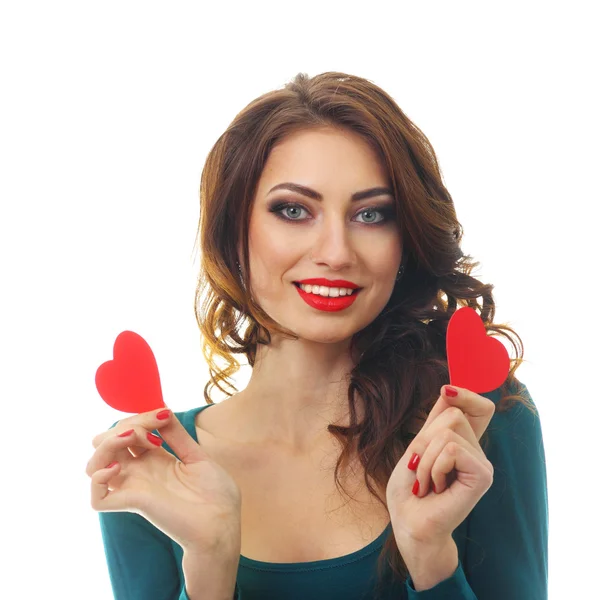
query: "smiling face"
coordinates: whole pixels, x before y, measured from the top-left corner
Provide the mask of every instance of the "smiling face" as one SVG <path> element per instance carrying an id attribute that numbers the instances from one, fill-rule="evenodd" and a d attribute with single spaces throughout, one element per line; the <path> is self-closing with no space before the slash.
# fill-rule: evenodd
<path id="1" fill-rule="evenodd" d="M 395 218 L 395 204 L 386 173 L 372 148 L 359 136 L 352 131 L 324 128 L 293 133 L 272 149 L 261 175 L 250 215 L 249 236 L 250 285 L 256 301 L 271 318 L 306 340 L 325 343 L 344 341 L 368 325 L 379 315 L 391 296 L 402 257 L 402 245 Z M 295 282 L 314 278 L 350 281 L 361 288 L 350 305 L 340 310 L 320 310 L 310 300 L 314 294 L 300 293 Z M 271 189 L 284 183 L 291 183 L 311 189 L 321 200 L 287 189 Z M 368 197 L 353 199 L 353 195 L 374 188 L 387 188 L 390 193 L 374 192 Z M 325 298 L 316 303 L 328 303 Z M 339 299 L 331 304 L 343 304 Z"/>

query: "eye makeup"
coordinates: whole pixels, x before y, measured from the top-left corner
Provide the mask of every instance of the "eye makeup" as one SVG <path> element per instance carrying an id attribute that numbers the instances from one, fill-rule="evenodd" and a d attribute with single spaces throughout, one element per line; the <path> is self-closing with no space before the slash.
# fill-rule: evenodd
<path id="1" fill-rule="evenodd" d="M 395 207 L 391 204 L 387 203 L 382 205 L 371 206 L 363 208 L 355 214 L 360 215 L 366 213 L 379 213 L 383 216 L 379 221 L 371 222 L 362 222 L 361 225 L 374 226 L 383 225 L 394 219 L 395 213 Z M 310 212 L 301 204 L 293 202 L 282 202 L 277 200 L 269 204 L 268 211 L 274 214 L 279 218 L 287 222 L 304 222 L 308 219 L 298 219 L 286 217 L 281 213 L 286 209 L 292 208 L 302 211 Z"/>

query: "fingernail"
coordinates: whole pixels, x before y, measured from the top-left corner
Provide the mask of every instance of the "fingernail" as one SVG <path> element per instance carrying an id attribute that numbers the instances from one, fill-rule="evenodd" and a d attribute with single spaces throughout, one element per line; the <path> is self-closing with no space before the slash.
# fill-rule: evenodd
<path id="1" fill-rule="evenodd" d="M 458 395 L 458 391 L 454 388 L 449 386 L 445 386 L 445 392 L 448 397 L 455 397 Z"/>
<path id="2" fill-rule="evenodd" d="M 412 489 L 412 492 L 414 495 L 418 495 L 419 491 L 419 481 L 417 480 L 416 479 Z"/>
<path id="3" fill-rule="evenodd" d="M 130 435 L 133 433 L 134 429 L 131 429 L 119 434 L 118 433 L 118 437 L 125 437 Z"/>
<path id="4" fill-rule="evenodd" d="M 420 459 L 419 455 L 415 453 L 414 453 L 411 458 L 408 464 L 408 469 L 412 470 L 413 471 L 417 469 Z"/>
<path id="5" fill-rule="evenodd" d="M 147 435 L 147 439 L 151 442 L 157 446 L 161 446 L 162 444 L 162 439 L 154 434 L 148 431 Z"/>
<path id="6" fill-rule="evenodd" d="M 114 461 L 112 462 L 108 465 L 105 468 L 109 469 L 118 464 L 117 461 Z"/>
<path id="7" fill-rule="evenodd" d="M 434 483 L 432 483 L 432 486 L 434 493 L 437 493 L 436 487 Z"/>
<path id="8" fill-rule="evenodd" d="M 156 414 L 156 418 L 160 420 L 163 420 L 168 418 L 170 414 L 170 410 L 169 409 L 165 409 Z"/>

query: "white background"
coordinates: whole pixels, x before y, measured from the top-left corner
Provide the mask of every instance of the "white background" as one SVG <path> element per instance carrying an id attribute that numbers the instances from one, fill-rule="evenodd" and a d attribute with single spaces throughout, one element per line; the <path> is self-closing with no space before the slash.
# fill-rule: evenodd
<path id="1" fill-rule="evenodd" d="M 546 449 L 550 504 L 550 599 L 586 597 L 597 583 L 599 522 L 597 494 L 598 394 L 594 376 L 598 356 L 597 275 L 598 160 L 597 25 L 590 2 L 371 2 L 230 3 L 138 2 L 25 2 L 3 2 L 0 11 L 0 329 L 2 418 L 2 516 L 5 564 L 2 597 L 107 599 L 111 594 L 96 512 L 91 509 L 85 465 L 93 452 L 91 438 L 124 416 L 103 403 L 93 384 L 96 368 L 111 357 L 114 338 L 126 328 L 141 334 L 155 351 L 167 404 L 176 411 L 204 404 L 202 392 L 207 376 L 192 306 L 198 262 L 193 253 L 199 209 L 199 176 L 208 150 L 238 112 L 257 95 L 282 86 L 299 72 L 341 71 L 366 77 L 387 91 L 432 141 L 465 233 L 463 249 L 482 262 L 477 276 L 496 285 L 497 321 L 510 324 L 523 338 L 527 362 L 518 372 L 540 410 Z M 245 368 L 238 379 L 242 389 L 248 373 Z"/>

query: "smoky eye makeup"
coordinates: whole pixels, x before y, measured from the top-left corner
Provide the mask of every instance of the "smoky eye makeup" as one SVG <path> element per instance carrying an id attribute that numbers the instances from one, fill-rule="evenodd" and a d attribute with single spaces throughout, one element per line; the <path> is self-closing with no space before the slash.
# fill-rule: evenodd
<path id="1" fill-rule="evenodd" d="M 302 217 L 303 213 L 311 214 L 308 209 L 298 202 L 275 200 L 267 204 L 267 209 L 277 217 L 287 222 L 297 222 L 301 223 L 306 221 L 307 217 Z M 396 210 L 394 204 L 388 202 L 377 205 L 367 206 L 356 211 L 355 217 L 365 213 L 378 213 L 382 215 L 382 220 L 373 222 L 361 222 L 361 224 L 375 226 L 385 224 L 395 219 Z M 285 215 L 285 209 L 294 209 L 298 218 L 294 218 Z"/>

